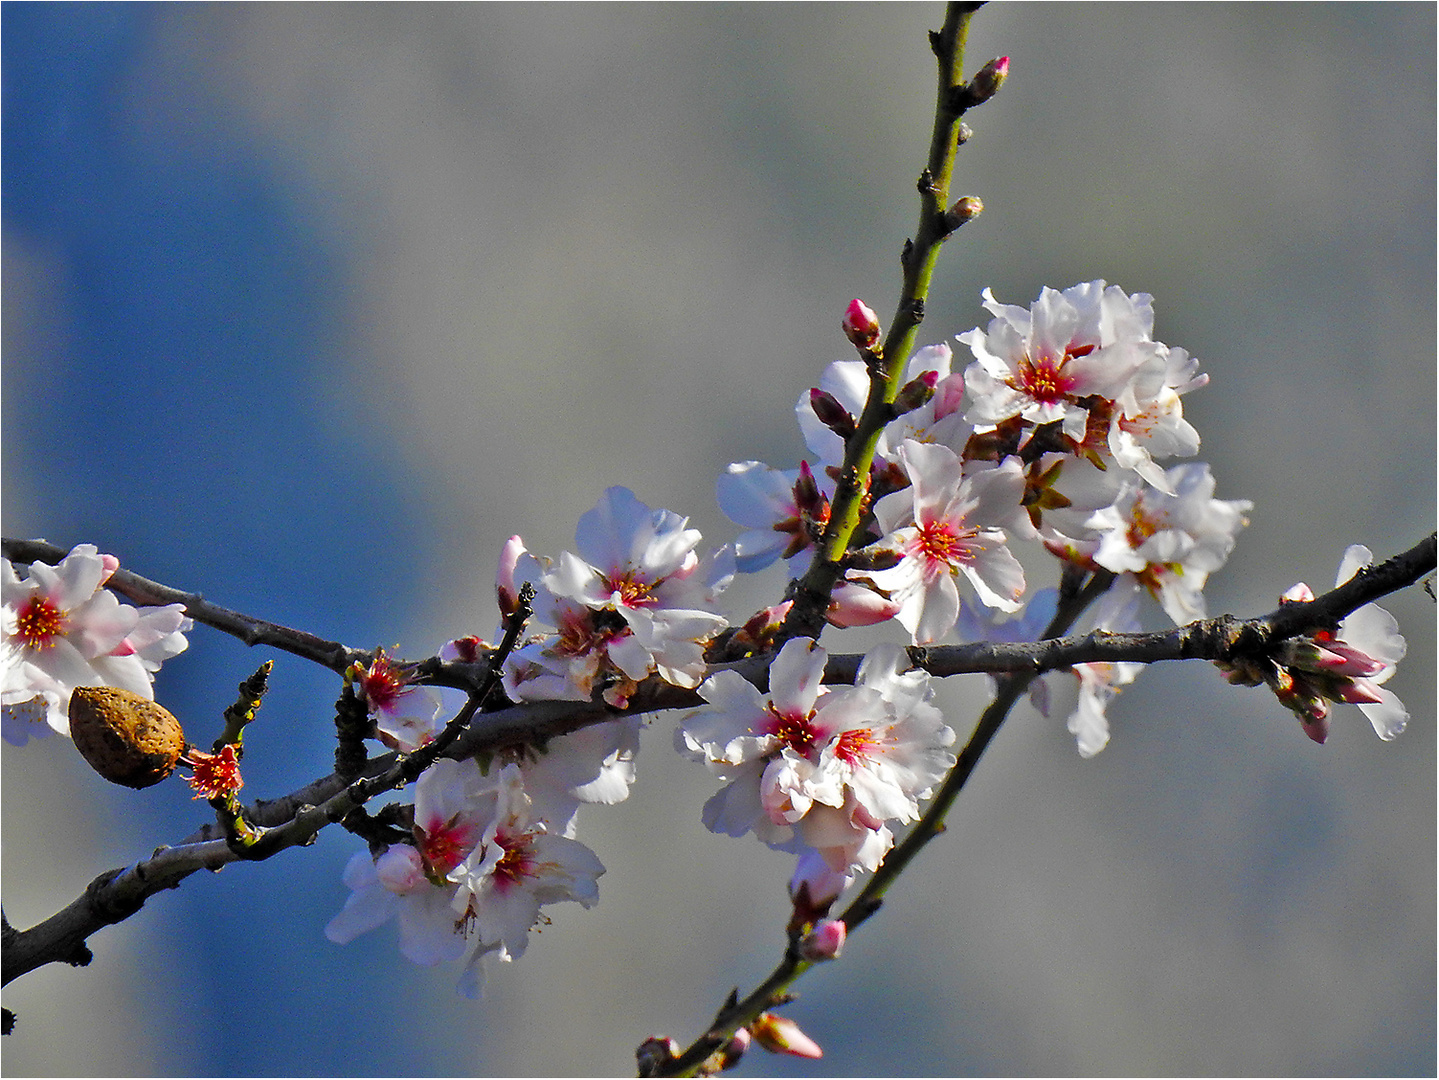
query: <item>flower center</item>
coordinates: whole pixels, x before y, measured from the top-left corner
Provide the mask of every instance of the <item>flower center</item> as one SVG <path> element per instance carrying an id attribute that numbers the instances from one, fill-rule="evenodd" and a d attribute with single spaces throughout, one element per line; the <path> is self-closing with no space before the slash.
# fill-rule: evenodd
<path id="1" fill-rule="evenodd" d="M 1136 500 L 1130 511 L 1130 521 L 1126 534 L 1130 546 L 1136 549 L 1162 529 L 1162 523 L 1146 514 L 1140 502 Z"/>
<path id="2" fill-rule="evenodd" d="M 382 711 L 390 709 L 407 688 L 404 673 L 386 657 L 382 653 L 375 660 L 361 679 L 362 689 L 372 711 Z"/>
<path id="3" fill-rule="evenodd" d="M 772 703 L 768 703 L 765 708 L 770 717 L 763 727 L 763 733 L 775 736 L 787 747 L 806 756 L 817 740 L 817 734 L 810 722 L 814 715 L 813 711 L 803 716 L 796 713 L 786 714 L 779 712 Z"/>
<path id="4" fill-rule="evenodd" d="M 620 605 L 630 608 L 652 606 L 658 602 L 652 595 L 652 590 L 657 583 L 651 583 L 635 579 L 632 573 L 627 573 L 618 578 L 606 578 L 606 583 L 612 593 L 618 593 Z"/>
<path id="5" fill-rule="evenodd" d="M 17 613 L 16 637 L 27 647 L 35 649 L 45 649 L 53 646 L 58 638 L 65 634 L 67 627 L 66 613 L 49 597 L 39 594 L 33 594 L 21 605 Z"/>
<path id="6" fill-rule="evenodd" d="M 496 843 L 504 850 L 493 870 L 496 886 L 502 889 L 514 885 L 522 884 L 525 879 L 535 876 L 536 858 L 532 842 L 533 837 L 530 832 L 508 833 L 502 830 L 497 832 Z"/>
<path id="7" fill-rule="evenodd" d="M 848 730 L 840 734 L 834 749 L 835 756 L 851 766 L 861 766 L 869 760 L 880 745 L 880 740 L 872 729 L 861 728 Z"/>
<path id="8" fill-rule="evenodd" d="M 1034 400 L 1046 404 L 1055 404 L 1071 396 L 1075 385 L 1074 378 L 1064 370 L 1069 359 L 1086 355 L 1094 349 L 1092 345 L 1067 348 L 1060 357 L 1042 356 L 1036 361 L 1027 354 L 1019 361 L 1017 382 L 1013 379 L 1008 380 L 1011 386 L 1021 391 Z"/>
<path id="9" fill-rule="evenodd" d="M 932 567 L 940 563 L 950 566 L 970 561 L 972 548 L 970 541 L 975 534 L 975 530 L 961 530 L 946 522 L 941 521 L 919 527 L 915 547 L 926 564 Z"/>
<path id="10" fill-rule="evenodd" d="M 472 825 L 462 822 L 458 814 L 443 823 L 436 823 L 432 829 L 415 828 L 418 849 L 430 870 L 441 878 L 466 858 L 475 845 L 476 841 Z"/>

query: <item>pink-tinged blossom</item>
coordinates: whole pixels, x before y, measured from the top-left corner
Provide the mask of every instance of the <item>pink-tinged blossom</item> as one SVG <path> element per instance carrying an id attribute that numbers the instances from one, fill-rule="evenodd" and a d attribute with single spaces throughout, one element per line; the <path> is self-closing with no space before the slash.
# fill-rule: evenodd
<path id="1" fill-rule="evenodd" d="M 941 638 L 956 622 L 960 601 L 957 578 L 966 578 L 982 603 L 1008 612 L 1018 611 L 1025 586 L 1023 567 L 1008 549 L 1005 528 L 1033 531 L 1020 507 L 1025 483 L 1018 459 L 1010 458 L 1000 464 L 965 475 L 959 457 L 946 447 L 907 440 L 899 449 L 899 460 L 910 480 L 910 488 L 883 496 L 873 510 L 883 536 L 877 546 L 898 552 L 902 558 L 892 569 L 867 572 L 867 578 L 902 606 L 897 617 L 918 644 L 929 644 Z"/>
<path id="2" fill-rule="evenodd" d="M 589 847 L 551 831 L 549 823 L 536 815 L 533 802 L 525 792 L 520 768 L 512 764 L 504 766 L 496 776 L 484 829 L 477 846 L 448 876 L 459 885 L 452 907 L 472 935 L 485 946 L 491 947 L 500 961 L 510 961 L 525 952 L 530 929 L 540 921 L 541 906 L 572 900 L 589 908 L 599 901 L 597 879 L 605 869 Z"/>
<path id="3" fill-rule="evenodd" d="M 1134 482 L 1111 507 L 1097 512 L 1088 523 L 1100 534 L 1097 543 L 1084 549 L 1094 563 L 1123 576 L 1113 587 L 1112 592 L 1147 590 L 1160 601 L 1167 615 L 1178 625 L 1206 617 L 1206 606 L 1202 592 L 1209 574 L 1223 566 L 1233 548 L 1238 531 L 1249 523 L 1244 514 L 1253 507 L 1249 500 L 1221 500 L 1213 498 L 1215 482 L 1206 463 L 1190 463 L 1171 467 L 1164 475 L 1172 494 Z"/>
<path id="4" fill-rule="evenodd" d="M 926 404 L 891 421 L 880 434 L 876 450 L 877 459 L 896 461 L 897 448 L 907 438 L 962 447 L 967 431 L 958 409 L 962 392 L 962 376 L 951 374 L 952 350 L 945 342 L 920 348 L 907 361 L 901 386 L 932 372 L 936 376 L 935 393 Z M 831 363 L 822 374 L 819 389 L 827 393 L 854 416 L 861 415 L 869 393 L 871 380 L 865 362 L 854 360 Z M 810 392 L 805 392 L 796 404 L 796 414 L 807 446 L 823 465 L 839 465 L 843 459 L 845 441 L 819 419 L 812 407 Z"/>
<path id="5" fill-rule="evenodd" d="M 114 556 L 99 553 L 94 545 L 81 544 L 55 566 L 37 562 L 30 566 L 27 577 L 21 580 L 9 559 L 0 560 L 0 598 L 3 602 L 3 644 L 0 648 L 0 703 L 3 707 L 3 738 L 17 745 L 54 731 L 69 735 L 68 702 L 75 686 L 114 686 L 153 700 L 153 677 L 164 660 L 183 651 L 187 644 L 183 633 L 193 625 L 180 604 L 140 609 L 122 603 L 103 586 L 119 565 Z"/>
<path id="6" fill-rule="evenodd" d="M 717 503 L 728 518 L 747 529 L 734 543 L 736 570 L 746 574 L 764 569 L 777 559 L 793 560 L 811 551 L 827 524 L 833 485 L 826 475 L 816 477 L 804 462 L 798 470 L 778 470 L 757 461 L 732 463 L 716 482 Z M 791 564 L 791 576 L 798 576 L 796 565 Z"/>
<path id="7" fill-rule="evenodd" d="M 358 678 L 358 689 L 363 696 L 379 737 L 386 745 L 407 753 L 429 743 L 443 726 L 440 697 L 434 688 L 410 684 L 410 671 L 394 662 L 381 651 Z"/>
<path id="8" fill-rule="evenodd" d="M 1007 418 L 1019 416 L 1033 426 L 1059 422 L 1063 433 L 1079 443 L 1084 440 L 1089 418 L 1089 398 L 1113 403 L 1137 383 L 1141 397 L 1150 397 L 1160 384 L 1165 367 L 1160 345 L 1150 340 L 1153 323 L 1152 298 L 1146 294 L 1128 295 L 1098 279 L 1059 291 L 1045 287 L 1030 309 L 998 303 L 988 288 L 983 293 L 983 304 L 994 316 L 986 330 L 974 329 L 957 337 L 970 347 L 976 359 L 964 372 L 972 403 L 964 418 L 979 431 L 989 431 Z"/>
<path id="9" fill-rule="evenodd" d="M 1366 604 L 1347 615 L 1335 630 L 1320 629 L 1284 642 L 1275 656 L 1276 665 L 1254 672 L 1245 667 L 1225 669 L 1231 681 L 1250 683 L 1269 682 L 1282 703 L 1296 713 L 1308 737 L 1322 744 L 1328 736 L 1330 702 L 1355 704 L 1362 710 L 1381 739 L 1392 740 L 1405 730 L 1410 714 L 1396 694 L 1381 685 L 1393 676 L 1408 647 L 1392 614 L 1374 604 Z M 1336 587 L 1351 579 L 1359 569 L 1372 564 L 1372 553 L 1362 545 L 1351 545 L 1344 553 L 1336 579 Z M 1284 602 L 1306 602 L 1315 598 L 1308 586 L 1300 582 L 1281 597 Z"/>
<path id="10" fill-rule="evenodd" d="M 1164 380 L 1152 395 L 1141 396 L 1142 387 L 1136 383 L 1126 387 L 1117 400 L 1108 435 L 1108 451 L 1119 468 L 1131 470 L 1162 491 L 1173 494 L 1163 470 L 1154 460 L 1176 456 L 1193 456 L 1199 449 L 1200 441 L 1197 431 L 1183 417 L 1180 395 L 1208 384 L 1208 375 L 1198 373 L 1198 362 L 1184 350 L 1160 345 L 1165 361 Z"/>
<path id="11" fill-rule="evenodd" d="M 703 763 L 728 784 L 706 803 L 703 822 L 713 831 L 739 836 L 751 830 L 767 844 L 785 850 L 816 848 L 836 874 L 876 867 L 893 840 L 886 820 L 910 821 L 955 759 L 946 749 L 955 737 L 931 703 L 928 676 L 923 671 L 903 672 L 904 652 L 896 645 L 881 645 L 862 662 L 856 686 L 827 690 L 820 685 L 827 654 L 813 640 L 796 638 L 786 643 L 771 665 L 769 693 L 763 694 L 735 672 L 719 672 L 700 686 L 700 694 L 712 707 L 691 713 L 675 734 L 679 751 Z"/>
<path id="12" fill-rule="evenodd" d="M 325 936 L 332 942 L 343 945 L 393 919 L 398 920 L 401 954 L 415 963 L 427 966 L 461 959 L 470 947 L 451 906 L 458 887 L 451 883 L 436 884 L 427 877 L 420 853 L 409 844 L 394 844 L 375 860 L 366 849 L 358 852 L 349 860 L 343 875 L 344 884 L 352 890 L 342 910 L 326 925 Z"/>
<path id="13" fill-rule="evenodd" d="M 733 576 L 733 554 L 727 547 L 702 560 L 694 552 L 701 533 L 687 527 L 687 520 L 666 510 L 652 510 L 623 487 L 608 488 L 596 507 L 582 516 L 575 535 L 579 556 L 565 551 L 555 563 L 541 562 L 526 553 L 517 558 L 514 576 L 537 585 L 536 616 L 558 628 L 558 636 L 528 644 L 515 652 L 506 664 L 506 689 L 517 701 L 539 698 L 588 699 L 597 684 L 604 686 L 606 701 L 622 707 L 638 682 L 653 672 L 674 685 L 696 686 L 705 671 L 704 645 L 728 623 L 716 610 L 716 598 Z"/>

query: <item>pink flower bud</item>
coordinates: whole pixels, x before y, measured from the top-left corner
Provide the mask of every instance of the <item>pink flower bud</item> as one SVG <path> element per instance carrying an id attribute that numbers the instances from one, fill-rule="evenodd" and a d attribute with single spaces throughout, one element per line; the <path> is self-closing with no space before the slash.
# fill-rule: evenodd
<path id="1" fill-rule="evenodd" d="M 998 90 L 1007 78 L 1010 64 L 1009 58 L 1005 56 L 990 61 L 976 74 L 970 85 L 973 104 L 980 104 L 990 99 Z"/>
<path id="2" fill-rule="evenodd" d="M 839 957 L 846 939 L 847 927 L 843 921 L 834 919 L 825 919 L 817 924 L 811 932 L 801 941 L 799 949 L 801 955 L 805 960 L 816 961 L 830 960 Z"/>
<path id="3" fill-rule="evenodd" d="M 1324 744 L 1327 738 L 1329 728 L 1328 717 L 1324 716 L 1306 719 L 1301 717 L 1300 722 L 1305 734 L 1312 740 L 1319 744 Z"/>
<path id="4" fill-rule="evenodd" d="M 102 575 L 99 584 L 101 585 L 105 584 L 119 567 L 120 563 L 118 557 L 101 552 L 99 556 L 102 562 Z"/>
<path id="5" fill-rule="evenodd" d="M 957 372 L 937 382 L 934 403 L 934 414 L 936 422 L 958 411 L 961 405 L 965 387 L 963 372 Z"/>
<path id="6" fill-rule="evenodd" d="M 764 1012 L 750 1026 L 754 1039 L 767 1050 L 776 1053 L 784 1053 L 817 1060 L 823 1056 L 822 1049 L 800 1029 L 794 1021 L 771 1012 Z"/>
<path id="7" fill-rule="evenodd" d="M 812 388 L 810 392 L 810 406 L 819 420 L 843 439 L 848 440 L 856 431 L 856 420 L 833 395 L 819 388 Z"/>
<path id="8" fill-rule="evenodd" d="M 901 609 L 901 605 L 860 584 L 852 582 L 840 582 L 832 592 L 826 618 L 830 624 L 840 628 L 875 625 L 894 618 Z"/>
<path id="9" fill-rule="evenodd" d="M 952 232 L 981 214 L 984 208 L 982 200 L 975 196 L 966 196 L 959 199 L 944 215 L 944 223 L 948 231 Z"/>
<path id="10" fill-rule="evenodd" d="M 925 371 L 905 384 L 898 392 L 892 404 L 892 410 L 895 417 L 901 416 L 926 404 L 934 395 L 938 379 L 938 371 Z"/>
<path id="11" fill-rule="evenodd" d="M 866 350 L 871 349 L 879 342 L 881 328 L 875 312 L 857 298 L 850 303 L 846 311 L 842 324 L 846 337 L 858 348 Z"/>
<path id="12" fill-rule="evenodd" d="M 518 591 L 515 580 L 515 573 L 518 560 L 526 552 L 522 539 L 518 534 L 508 539 L 502 549 L 496 579 L 498 602 L 502 616 L 507 617 L 518 609 Z"/>

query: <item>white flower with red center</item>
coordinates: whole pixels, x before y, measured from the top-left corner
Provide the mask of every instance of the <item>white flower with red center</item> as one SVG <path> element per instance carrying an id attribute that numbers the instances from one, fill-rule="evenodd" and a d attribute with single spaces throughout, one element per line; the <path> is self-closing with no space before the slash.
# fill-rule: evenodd
<path id="1" fill-rule="evenodd" d="M 705 671 L 704 647 L 728 622 L 716 611 L 716 597 L 733 576 L 733 553 L 725 548 L 702 561 L 694 552 L 701 533 L 687 527 L 687 520 L 666 510 L 652 510 L 625 488 L 613 487 L 582 517 L 575 533 L 579 556 L 566 552 L 553 565 L 524 554 L 517 559 L 514 576 L 536 584 L 535 615 L 557 627 L 558 639 L 527 643 L 506 664 L 506 689 L 521 700 L 540 697 L 587 698 L 598 681 L 605 686 L 606 700 L 621 707 L 638 682 L 653 672 L 674 685 L 695 687 Z"/>
<path id="2" fill-rule="evenodd" d="M 964 418 L 979 431 L 987 431 L 1016 415 L 1036 426 L 1060 421 L 1062 433 L 1079 442 L 1084 440 L 1090 410 L 1084 399 L 1094 397 L 1111 402 L 1118 400 L 1133 380 L 1156 381 L 1165 368 L 1159 345 L 1150 339 L 1153 323 L 1152 298 L 1146 294 L 1128 295 L 1098 279 L 1058 292 L 1046 286 L 1030 309 L 998 303 L 989 289 L 983 290 L 983 304 L 994 316 L 986 330 L 976 328 L 957 337 L 969 346 L 977 359 L 964 372 L 972 403 Z"/>
<path id="3" fill-rule="evenodd" d="M 1248 524 L 1245 514 L 1253 506 L 1249 500 L 1221 500 L 1213 498 L 1215 482 L 1206 463 L 1176 465 L 1165 472 L 1165 479 L 1173 494 L 1133 482 L 1112 507 L 1096 512 L 1088 524 L 1100 533 L 1097 542 L 1077 547 L 1097 564 L 1124 576 L 1110 590 L 1115 593 L 1145 589 L 1155 596 L 1171 619 L 1178 625 L 1206 617 L 1206 606 L 1202 592 L 1209 574 L 1223 566 L 1233 548 L 1238 530 Z"/>
<path id="4" fill-rule="evenodd" d="M 452 905 L 470 934 L 505 962 L 524 953 L 530 929 L 542 920 L 541 906 L 572 900 L 588 908 L 598 902 L 597 879 L 605 870 L 589 847 L 550 830 L 549 823 L 537 817 L 531 798 L 525 793 L 520 768 L 512 763 L 498 771 L 490 811 L 477 847 L 448 876 L 459 885 Z"/>
<path id="5" fill-rule="evenodd" d="M 908 821 L 954 761 L 946 749 L 955 736 L 929 701 L 928 676 L 922 672 L 900 672 L 903 654 L 898 646 L 881 646 L 864 659 L 856 686 L 825 691 L 821 684 L 827 652 L 810 639 L 796 638 L 786 643 L 770 667 L 770 690 L 766 696 L 735 672 L 719 672 L 700 686 L 700 694 L 712 707 L 692 713 L 676 731 L 676 747 L 728 782 L 704 807 L 704 824 L 713 831 L 739 836 L 750 830 L 769 845 L 788 851 L 806 846 L 818 850 L 838 873 L 850 868 L 874 869 L 893 841 L 886 820 Z"/>
<path id="6" fill-rule="evenodd" d="M 394 662 L 381 651 L 358 678 L 359 690 L 363 695 L 379 736 L 388 746 L 409 753 L 431 741 L 444 724 L 440 715 L 441 701 L 437 691 L 427 686 L 419 686 L 410 684 L 410 672 Z"/>
<path id="7" fill-rule="evenodd" d="M 484 778 L 475 762 L 441 759 L 424 772 L 417 783 L 413 830 L 414 844 L 395 843 L 376 859 L 367 851 L 357 852 L 345 869 L 344 882 L 353 891 L 341 912 L 325 928 L 327 938 L 342 945 L 396 917 L 399 923 L 401 953 L 417 964 L 432 965 L 471 956 L 461 980 L 461 992 L 469 993 L 477 984 L 476 958 L 486 950 L 454 908 L 459 886 L 447 878 L 474 850 L 483 839 L 496 802 L 494 781 Z"/>
<path id="8" fill-rule="evenodd" d="M 57 566 L 34 562 L 23 580 L 8 559 L 0 561 L 0 598 L 3 602 L 3 649 L 0 653 L 0 703 L 3 707 L 5 739 L 17 745 L 54 731 L 69 735 L 68 702 L 75 686 L 114 686 L 153 700 L 153 674 L 164 660 L 186 648 L 183 632 L 193 624 L 180 605 L 140 609 L 122 603 L 103 586 L 119 565 L 113 556 L 99 554 L 94 544 L 77 545 Z"/>
<path id="9" fill-rule="evenodd" d="M 946 447 L 907 440 L 899 449 L 899 460 L 910 480 L 910 488 L 885 495 L 875 506 L 874 513 L 883 536 L 876 547 L 894 550 L 901 556 L 899 563 L 888 569 L 868 572 L 866 576 L 901 606 L 896 617 L 920 645 L 940 639 L 957 621 L 960 601 L 957 579 L 964 576 L 984 604 L 1009 612 L 1018 611 L 1025 584 L 1022 566 L 1007 547 L 1006 528 L 1029 536 L 1034 532 L 1020 505 L 1026 483 L 1018 459 L 1008 458 L 997 466 L 975 463 L 973 472 L 966 476 L 959 457 Z"/>

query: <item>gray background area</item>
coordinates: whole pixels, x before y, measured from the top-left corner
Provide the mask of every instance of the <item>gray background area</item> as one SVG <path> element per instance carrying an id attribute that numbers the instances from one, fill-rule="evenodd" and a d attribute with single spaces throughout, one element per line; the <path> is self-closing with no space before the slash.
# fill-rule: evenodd
<path id="1" fill-rule="evenodd" d="M 732 460 L 794 466 L 803 449 L 791 408 L 828 362 L 848 355 L 837 321 L 856 295 L 889 318 L 930 126 L 937 6 L 44 6 L 4 5 L 4 532 L 100 545 L 140 573 L 350 644 L 424 656 L 454 634 L 492 631 L 494 559 L 513 531 L 546 554 L 572 546 L 575 521 L 611 483 L 690 517 L 716 545 L 736 535 L 714 505 L 713 479 Z M 1432 1074 L 1435 1068 L 1434 604 L 1417 589 L 1391 601 L 1411 644 L 1393 686 L 1414 713 L 1408 733 L 1386 745 L 1347 707 L 1320 748 L 1262 691 L 1230 689 L 1205 665 L 1157 667 L 1113 705 L 1110 749 L 1083 762 L 1058 718 L 1016 713 L 959 802 L 951 827 L 836 964 L 810 975 L 790 1012 L 828 1051 L 818 1067 L 754 1053 L 746 1074 Z M 1252 524 L 1209 591 L 1213 612 L 1260 613 L 1297 579 L 1326 588 L 1347 543 L 1396 553 L 1435 527 L 1435 9 L 1430 5 L 1014 5 L 986 7 L 974 18 L 969 67 L 1008 53 L 1012 80 L 972 121 L 953 194 L 979 194 L 987 210 L 948 244 L 923 337 L 935 342 L 983 322 L 982 287 L 1013 303 L 1096 276 L 1156 296 L 1157 336 L 1200 357 L 1214 382 L 1185 400 L 1225 497 L 1255 500 Z M 7 989 L 20 1026 L 3 1046 L 7 1074 L 607 1074 L 631 1071 L 633 1047 L 654 1031 L 691 1039 L 734 985 L 754 986 L 781 950 L 789 859 L 699 824 L 711 779 L 672 753 L 669 716 L 648 730 L 631 801 L 581 815 L 581 836 L 609 867 L 596 910 L 562 905 L 520 963 L 495 970 L 479 1004 L 455 996 L 453 970 L 420 970 L 399 957 L 391 928 L 338 948 L 321 932 L 347 895 L 339 874 L 357 842 L 330 829 L 313 848 L 191 880 L 95 939 L 91 969 L 47 968 Z M 186 834 L 206 816 L 180 783 L 139 794 L 102 785 L 61 739 L 3 752 L 5 913 L 24 927 L 73 899 L 94 875 Z M 282 654 L 246 756 L 247 796 L 275 796 L 330 770 L 333 677 Z M 238 682 L 267 656 L 202 629 L 161 674 L 158 692 L 203 744 Z M 737 617 L 779 597 L 778 571 L 737 585 L 727 607 Z M 956 679 L 942 698 L 956 728 L 973 722 L 979 687 Z"/>

